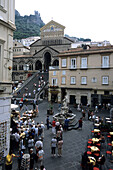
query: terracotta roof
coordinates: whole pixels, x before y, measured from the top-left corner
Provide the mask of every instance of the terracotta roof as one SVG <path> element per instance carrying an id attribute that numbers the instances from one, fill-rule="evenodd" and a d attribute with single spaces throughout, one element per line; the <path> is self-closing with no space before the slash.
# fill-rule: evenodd
<path id="1" fill-rule="evenodd" d="M 75 54 L 77 55 L 78 53 L 79 55 L 82 54 L 93 54 L 97 53 L 95 54 L 100 53 L 109 52 L 113 52 L 113 46 L 111 45 L 109 46 L 100 46 L 102 47 L 94 46 L 90 46 L 92 47 L 88 49 L 84 49 L 80 47 L 81 48 L 72 48 L 67 51 L 60 52 L 59 56 L 76 55 Z"/>

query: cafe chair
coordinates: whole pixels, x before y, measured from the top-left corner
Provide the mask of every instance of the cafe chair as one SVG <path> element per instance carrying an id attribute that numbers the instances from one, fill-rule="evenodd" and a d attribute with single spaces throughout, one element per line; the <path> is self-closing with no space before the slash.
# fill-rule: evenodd
<path id="1" fill-rule="evenodd" d="M 92 152 L 88 151 L 87 150 L 87 155 L 92 155 Z"/>
<path id="2" fill-rule="evenodd" d="M 93 167 L 93 170 L 99 170 L 99 168 L 97 167 Z"/>
<path id="3" fill-rule="evenodd" d="M 109 155 L 110 155 L 111 158 L 112 152 L 110 151 L 106 151 L 106 158 L 108 154 Z"/>
<path id="4" fill-rule="evenodd" d="M 91 146 L 89 144 L 87 147 L 87 151 L 90 151 Z"/>
<path id="5" fill-rule="evenodd" d="M 111 140 L 111 136 L 109 135 L 107 135 L 107 141 L 110 141 Z"/>
<path id="6" fill-rule="evenodd" d="M 92 129 L 91 134 L 92 137 L 94 135 L 94 131 Z"/>
<path id="7" fill-rule="evenodd" d="M 102 144 L 99 143 L 95 144 L 100 150 L 101 145 Z"/>
<path id="8" fill-rule="evenodd" d="M 111 150 L 112 145 L 113 144 L 109 143 L 107 145 L 109 149 L 109 146 Z"/>
<path id="9" fill-rule="evenodd" d="M 99 157 L 100 154 L 98 153 L 93 153 L 94 156 Z"/>
<path id="10" fill-rule="evenodd" d="M 91 145 L 93 143 L 90 141 L 88 141 L 87 145 Z"/>

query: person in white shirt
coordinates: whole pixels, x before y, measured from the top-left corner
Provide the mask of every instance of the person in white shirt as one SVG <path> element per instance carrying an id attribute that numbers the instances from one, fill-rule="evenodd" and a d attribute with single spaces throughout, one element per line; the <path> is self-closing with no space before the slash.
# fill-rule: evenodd
<path id="1" fill-rule="evenodd" d="M 37 157 L 37 162 L 38 160 L 38 151 L 43 148 L 43 144 L 41 140 L 38 140 L 35 144 L 36 153 Z"/>
<path id="2" fill-rule="evenodd" d="M 37 141 L 38 137 L 38 127 L 39 126 L 35 125 L 35 141 Z"/>
<path id="3" fill-rule="evenodd" d="M 19 145 L 19 143 L 20 137 L 19 132 L 16 132 L 15 135 L 16 147 L 20 146 Z"/>
<path id="4" fill-rule="evenodd" d="M 55 136 L 54 136 L 51 141 L 51 152 L 52 156 L 56 156 L 55 151 L 56 151 L 57 141 Z"/>
<path id="5" fill-rule="evenodd" d="M 44 132 L 45 126 L 43 122 L 41 122 L 42 133 L 41 137 L 43 141 L 44 138 Z"/>
<path id="6" fill-rule="evenodd" d="M 42 165 L 44 157 L 44 152 L 42 148 L 40 148 L 37 154 L 38 159 L 38 163 L 39 161 L 41 166 Z"/>

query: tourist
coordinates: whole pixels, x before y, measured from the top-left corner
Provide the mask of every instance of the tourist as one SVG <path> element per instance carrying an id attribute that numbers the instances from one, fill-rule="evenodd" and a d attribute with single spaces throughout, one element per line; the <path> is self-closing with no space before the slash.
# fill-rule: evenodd
<path id="1" fill-rule="evenodd" d="M 35 141 L 37 141 L 38 137 L 38 127 L 39 126 L 35 125 L 35 139 L 34 137 Z"/>
<path id="2" fill-rule="evenodd" d="M 82 123 L 82 118 L 80 118 L 79 121 L 79 129 L 82 129 L 82 127 L 83 121 Z"/>
<path id="3" fill-rule="evenodd" d="M 16 155 L 11 152 L 13 151 L 10 151 L 6 157 L 6 161 L 5 166 L 6 170 L 12 170 L 12 161 L 13 157 L 18 157 Z"/>
<path id="4" fill-rule="evenodd" d="M 45 126 L 43 122 L 41 122 L 41 126 L 42 130 L 41 138 L 43 141 L 44 137 L 44 132 Z"/>
<path id="5" fill-rule="evenodd" d="M 85 119 L 85 116 L 86 114 L 84 109 L 82 109 L 82 118 Z"/>
<path id="6" fill-rule="evenodd" d="M 34 147 L 34 140 L 31 135 L 30 138 L 28 140 L 28 146 L 29 152 L 30 154 L 30 149 Z"/>
<path id="7" fill-rule="evenodd" d="M 43 130 L 41 126 L 41 124 L 39 124 L 38 127 L 38 139 L 42 139 L 42 134 Z"/>
<path id="8" fill-rule="evenodd" d="M 105 156 L 104 155 L 100 156 L 97 160 L 97 163 L 101 166 L 102 165 L 104 165 L 105 161 Z M 101 168 L 102 167 L 100 167 L 100 168 Z"/>
<path id="9" fill-rule="evenodd" d="M 58 119 L 57 118 L 55 125 L 56 125 L 55 129 L 56 127 L 56 133 L 57 135 L 57 131 L 58 131 L 60 127 L 60 123 Z"/>
<path id="10" fill-rule="evenodd" d="M 52 134 L 56 135 L 55 134 L 56 121 L 54 119 L 52 122 Z"/>
<path id="11" fill-rule="evenodd" d="M 44 157 L 44 152 L 42 148 L 39 148 L 39 150 L 37 154 L 38 159 L 38 163 L 39 161 L 41 166 L 42 165 Z"/>
<path id="12" fill-rule="evenodd" d="M 66 118 L 64 122 L 64 130 L 67 131 L 68 129 L 69 124 L 69 120 L 66 116 Z"/>
<path id="13" fill-rule="evenodd" d="M 56 136 L 57 140 L 57 143 L 62 137 L 62 132 L 60 128 L 59 127 L 59 131 L 58 129 Z"/>
<path id="14" fill-rule="evenodd" d="M 38 161 L 38 157 L 37 154 L 41 147 L 42 148 L 43 148 L 43 144 L 41 140 L 38 140 L 35 144 L 36 154 L 37 158 L 36 161 Z"/>
<path id="15" fill-rule="evenodd" d="M 49 130 L 49 122 L 50 124 L 49 120 L 49 116 L 47 116 L 46 120 L 47 130 Z"/>
<path id="16" fill-rule="evenodd" d="M 62 156 L 62 150 L 63 142 L 62 138 L 59 138 L 58 145 L 57 143 L 58 147 L 58 156 Z"/>
<path id="17" fill-rule="evenodd" d="M 46 170 L 44 167 L 44 165 L 41 165 L 40 168 L 40 170 Z"/>
<path id="18" fill-rule="evenodd" d="M 20 170 L 21 166 L 21 164 L 22 158 L 24 154 L 23 151 L 22 151 L 19 149 L 18 162 L 18 169 Z"/>
<path id="19" fill-rule="evenodd" d="M 15 134 L 16 147 L 18 148 L 19 147 L 19 143 L 20 137 L 19 132 L 18 130 Z"/>
<path id="20" fill-rule="evenodd" d="M 32 148 L 30 150 L 30 170 L 33 170 L 34 164 L 35 155 Z"/>
<path id="21" fill-rule="evenodd" d="M 56 156 L 56 152 L 54 151 L 56 151 L 57 141 L 55 136 L 54 136 L 51 141 L 51 152 L 52 156 Z"/>
<path id="22" fill-rule="evenodd" d="M 19 142 L 20 147 L 20 151 L 21 150 L 24 152 L 26 148 L 25 146 L 23 137 L 21 135 L 20 140 L 20 144 Z"/>

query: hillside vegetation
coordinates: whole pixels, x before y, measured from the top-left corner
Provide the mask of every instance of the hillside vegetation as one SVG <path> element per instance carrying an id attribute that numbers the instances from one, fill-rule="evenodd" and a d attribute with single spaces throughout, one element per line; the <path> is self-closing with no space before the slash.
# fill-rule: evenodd
<path id="1" fill-rule="evenodd" d="M 16 31 L 14 33 L 14 39 L 22 39 L 34 36 L 40 36 L 40 28 L 44 26 L 45 25 L 41 18 L 40 13 L 37 11 L 36 10 L 34 15 L 28 15 L 30 16 L 24 15 L 26 16 L 21 16 L 19 12 L 16 9 L 15 11 L 15 17 Z M 75 41 L 77 40 L 78 41 L 91 41 L 91 39 L 78 38 L 74 36 L 75 37 L 71 37 L 68 35 L 64 35 L 69 38 L 70 38 Z"/>
<path id="2" fill-rule="evenodd" d="M 37 12 L 36 10 L 34 15 L 26 16 L 28 15 L 23 16 L 22 17 L 16 9 L 15 11 L 15 17 L 16 31 L 14 33 L 14 39 L 21 39 L 34 36 L 40 36 L 40 28 L 45 25 L 41 18 L 39 12 L 38 14 L 38 10 Z"/>

